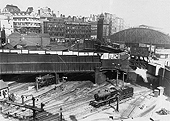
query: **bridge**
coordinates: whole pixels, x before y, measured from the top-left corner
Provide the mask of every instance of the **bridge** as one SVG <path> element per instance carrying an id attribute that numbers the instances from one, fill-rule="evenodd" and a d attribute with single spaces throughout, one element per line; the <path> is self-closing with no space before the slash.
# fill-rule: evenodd
<path id="1" fill-rule="evenodd" d="M 32 54 L 26 53 L 28 54 L 8 53 L 10 52 L 6 53 L 1 52 L 0 55 L 0 74 L 22 74 L 41 73 L 51 73 L 70 72 L 94 72 L 95 70 L 95 68 L 100 67 L 101 63 L 100 60 L 100 56 L 96 54 L 90 55 L 80 55 L 80 53 L 77 55 L 68 55 L 60 54 L 62 55 L 56 54 Z"/>

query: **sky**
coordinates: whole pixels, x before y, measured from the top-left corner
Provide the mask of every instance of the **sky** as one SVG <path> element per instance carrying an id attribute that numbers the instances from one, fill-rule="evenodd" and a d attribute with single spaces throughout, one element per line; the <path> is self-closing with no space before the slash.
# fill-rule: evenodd
<path id="1" fill-rule="evenodd" d="M 151 26 L 160 31 L 165 33 L 166 34 L 170 34 L 170 0 L 0 0 L 0 9 L 2 9 L 8 4 L 12 4 L 18 6 L 21 10 L 26 11 L 27 7 L 34 7 L 35 10 L 39 7 L 47 7 L 51 8 L 57 15 L 58 12 L 67 16 L 74 16 L 72 15 L 79 16 L 90 16 L 90 14 L 98 14 L 103 13 L 105 12 L 114 14 L 118 17 L 123 18 L 127 25 L 134 27 L 141 25 L 144 25 Z"/>

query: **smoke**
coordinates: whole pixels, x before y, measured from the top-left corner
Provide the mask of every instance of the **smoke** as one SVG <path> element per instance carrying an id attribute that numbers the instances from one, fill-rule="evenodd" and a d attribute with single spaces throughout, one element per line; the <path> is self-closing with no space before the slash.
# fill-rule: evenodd
<path id="1" fill-rule="evenodd" d="M 134 72 L 142 77 L 145 83 L 148 83 L 147 76 L 147 72 L 146 74 L 147 70 L 145 69 L 143 69 L 137 68 Z"/>

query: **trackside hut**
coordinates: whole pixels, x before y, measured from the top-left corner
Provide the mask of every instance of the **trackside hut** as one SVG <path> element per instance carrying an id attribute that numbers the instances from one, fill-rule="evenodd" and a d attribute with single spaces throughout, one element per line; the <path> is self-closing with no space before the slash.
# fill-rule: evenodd
<path id="1" fill-rule="evenodd" d="M 3 99 L 8 97 L 9 93 L 9 91 L 8 84 L 2 80 L 0 80 L 0 100 L 4 100 Z"/>

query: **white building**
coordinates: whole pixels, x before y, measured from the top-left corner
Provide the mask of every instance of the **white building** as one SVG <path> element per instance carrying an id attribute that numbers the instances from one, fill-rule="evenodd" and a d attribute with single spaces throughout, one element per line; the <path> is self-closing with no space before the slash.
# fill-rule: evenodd
<path id="1" fill-rule="evenodd" d="M 115 18 L 116 22 L 116 32 L 120 31 L 125 29 L 125 25 L 124 20 L 125 19 L 118 17 Z"/>
<path id="2" fill-rule="evenodd" d="M 40 20 L 40 16 L 36 13 L 33 12 L 29 13 L 23 12 L 19 12 L 21 13 L 14 13 L 13 16 L 14 24 L 13 22 L 14 26 L 14 31 L 17 31 L 23 34 L 25 34 L 29 32 L 31 32 L 40 33 L 41 31 Z"/>
<path id="3" fill-rule="evenodd" d="M 35 11 L 34 13 L 33 7 L 27 7 L 29 8 L 25 11 L 21 11 L 17 6 L 11 5 L 6 5 L 6 7 L 2 10 L 2 14 L 8 16 L 9 19 L 9 15 L 11 15 L 13 20 L 13 24 L 14 32 L 17 32 L 15 31 L 22 33 L 20 34 L 25 34 L 31 32 L 39 33 L 41 32 L 40 17 L 37 12 L 36 14 Z"/>
<path id="4" fill-rule="evenodd" d="M 0 14 L 0 29 L 2 32 L 2 29 L 5 29 L 5 32 L 7 36 L 14 32 L 13 25 L 13 21 L 12 17 L 6 15 Z"/>
<path id="5" fill-rule="evenodd" d="M 3 99 L 8 97 L 9 95 L 9 91 L 8 84 L 2 80 L 0 80 L 0 100 L 4 100 Z"/>

